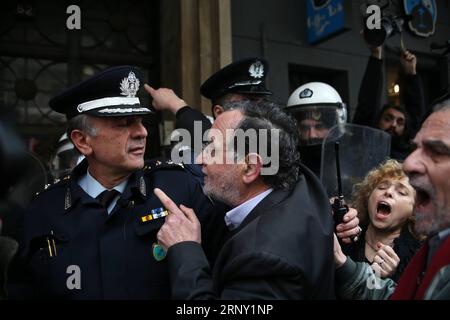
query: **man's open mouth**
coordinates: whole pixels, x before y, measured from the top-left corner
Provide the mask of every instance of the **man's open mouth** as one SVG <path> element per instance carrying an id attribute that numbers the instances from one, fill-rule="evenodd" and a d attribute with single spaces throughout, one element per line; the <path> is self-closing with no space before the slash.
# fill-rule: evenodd
<path id="1" fill-rule="evenodd" d="M 424 207 L 428 205 L 430 203 L 431 199 L 429 192 L 419 187 L 416 187 L 416 207 Z"/>

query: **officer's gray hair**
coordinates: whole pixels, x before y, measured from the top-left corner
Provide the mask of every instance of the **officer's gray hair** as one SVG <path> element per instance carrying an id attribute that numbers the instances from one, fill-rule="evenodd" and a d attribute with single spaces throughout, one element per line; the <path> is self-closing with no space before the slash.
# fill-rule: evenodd
<path id="1" fill-rule="evenodd" d="M 438 103 L 433 106 L 433 112 L 442 111 L 446 111 L 450 109 L 450 97 L 449 97 L 444 100 Z"/>
<path id="2" fill-rule="evenodd" d="M 92 124 L 88 115 L 87 115 L 81 114 L 83 115 L 78 115 L 74 117 L 68 121 L 67 135 L 70 140 L 71 140 L 71 132 L 75 130 L 79 130 L 85 133 L 90 136 L 96 136 L 97 132 L 95 127 Z"/>
<path id="3" fill-rule="evenodd" d="M 230 110 L 232 107 L 233 102 L 237 102 L 242 100 L 232 101 L 231 100 L 234 95 L 238 94 L 244 96 L 243 100 L 257 101 L 266 100 L 266 95 L 262 94 L 243 93 L 235 92 L 237 93 L 229 92 L 213 101 L 213 106 L 218 105 L 222 106 L 223 110 L 226 111 Z"/>

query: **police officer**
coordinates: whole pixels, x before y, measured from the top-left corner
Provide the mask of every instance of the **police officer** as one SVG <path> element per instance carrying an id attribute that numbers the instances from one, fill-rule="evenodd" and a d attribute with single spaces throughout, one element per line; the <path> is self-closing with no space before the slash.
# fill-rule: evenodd
<path id="1" fill-rule="evenodd" d="M 41 298 L 86 299 L 162 299 L 170 297 L 169 276 L 164 250 L 157 243 L 156 234 L 169 213 L 153 193 L 153 189 L 157 187 L 169 193 L 176 202 L 195 209 L 202 224 L 208 219 L 211 207 L 200 186 L 182 166 L 160 161 L 144 163 L 147 132 L 142 122 L 143 117 L 152 112 L 146 107 L 141 105 L 137 95 L 142 79 L 137 69 L 129 66 L 113 67 L 68 89 L 50 101 L 50 106 L 53 110 L 66 114 L 68 121 L 68 135 L 75 146 L 85 158 L 73 171 L 71 175 L 49 187 L 35 198 L 26 212 L 24 222 L 24 238 L 20 257 L 25 266 L 28 294 Z M 24 297 L 24 290 L 12 290 L 13 297 Z"/>
<path id="2" fill-rule="evenodd" d="M 320 172 L 321 154 L 321 147 L 323 140 L 328 134 L 330 129 L 337 124 L 344 124 L 347 119 L 347 109 L 338 92 L 331 86 L 325 83 L 319 82 L 311 82 L 298 87 L 290 96 L 285 110 L 294 116 L 297 120 L 300 136 L 300 151 L 303 163 L 310 169 L 319 176 Z"/>
<path id="3" fill-rule="evenodd" d="M 269 67 L 268 62 L 260 58 L 255 57 L 239 60 L 226 66 L 215 73 L 202 84 L 200 90 L 202 95 L 210 100 L 212 104 L 212 114 L 214 119 L 224 111 L 224 105 L 228 102 L 234 102 L 242 100 L 263 100 L 273 93 L 266 88 L 265 82 Z M 185 101 L 178 97 L 171 89 L 163 88 L 156 90 L 147 85 L 144 87 L 153 99 L 153 106 L 158 110 L 168 110 L 176 116 L 176 128 L 180 128 L 187 129 L 193 136 L 194 128 L 194 121 L 202 121 L 202 133 L 211 127 L 210 121 L 200 112 L 188 106 Z"/>

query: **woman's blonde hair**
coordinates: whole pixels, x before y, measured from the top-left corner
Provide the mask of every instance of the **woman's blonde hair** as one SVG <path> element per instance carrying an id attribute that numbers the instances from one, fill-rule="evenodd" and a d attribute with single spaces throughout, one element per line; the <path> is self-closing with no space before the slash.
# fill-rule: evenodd
<path id="1" fill-rule="evenodd" d="M 389 159 L 369 172 L 361 183 L 356 184 L 353 189 L 352 200 L 353 198 L 352 205 L 358 212 L 358 217 L 359 217 L 361 226 L 365 227 L 369 224 L 368 203 L 369 197 L 378 185 L 383 181 L 390 179 L 400 180 L 407 177 L 403 169 L 402 164 L 397 161 L 392 159 Z M 414 234 L 414 217 L 412 214 L 407 223 L 411 233 Z"/>

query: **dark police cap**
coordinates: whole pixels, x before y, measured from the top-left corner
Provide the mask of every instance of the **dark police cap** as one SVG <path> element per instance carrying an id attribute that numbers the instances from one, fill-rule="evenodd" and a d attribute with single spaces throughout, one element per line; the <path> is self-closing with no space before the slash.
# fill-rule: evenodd
<path id="1" fill-rule="evenodd" d="M 152 113 L 150 109 L 141 106 L 139 98 L 136 96 L 142 82 L 142 78 L 138 69 L 130 66 L 118 66 L 103 71 L 87 80 L 68 88 L 57 96 L 50 100 L 49 104 L 51 108 L 57 112 L 66 114 L 67 118 L 69 119 L 81 114 L 88 114 L 101 117 L 123 116 L 136 115 L 143 115 Z"/>
<path id="2" fill-rule="evenodd" d="M 226 66 L 214 74 L 202 84 L 200 89 L 203 96 L 213 101 L 228 93 L 252 94 L 265 95 L 272 95 L 272 92 L 265 87 L 265 80 L 268 70 L 268 63 L 266 60 L 257 58 L 250 58 L 248 59 L 240 60 Z"/>

